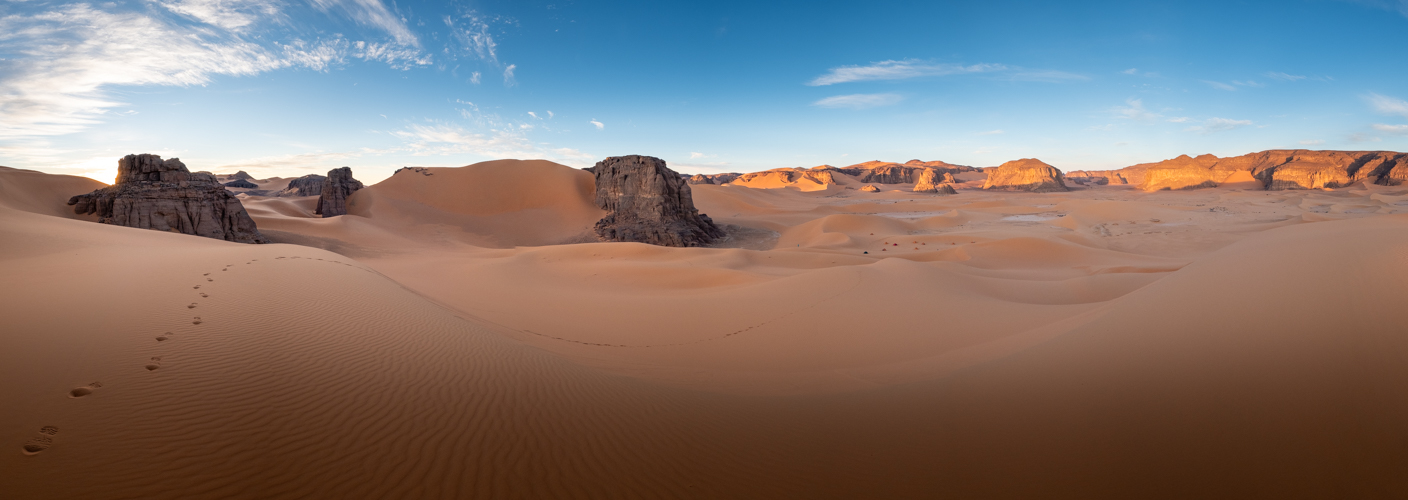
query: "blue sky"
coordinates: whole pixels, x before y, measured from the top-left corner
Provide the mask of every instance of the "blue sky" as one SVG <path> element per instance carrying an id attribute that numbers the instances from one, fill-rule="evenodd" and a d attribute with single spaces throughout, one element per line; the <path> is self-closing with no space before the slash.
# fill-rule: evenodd
<path id="1" fill-rule="evenodd" d="M 533 1 L 427 2 L 372 0 L 132 0 L 104 2 L 9 1 L 0 5 L 0 165 L 112 179 L 117 157 L 139 151 L 179 157 L 195 170 L 248 171 L 258 177 L 305 175 L 348 164 L 363 181 L 379 181 L 401 166 L 458 166 L 496 158 L 545 158 L 581 168 L 613 154 L 660 156 L 681 172 L 720 172 L 914 158 L 980 166 L 1034 156 L 1065 170 L 1114 168 L 1187 154 L 1235 155 L 1272 148 L 1408 150 L 1408 0 L 1292 0 L 1268 2 L 697 2 L 693 3 Z"/>

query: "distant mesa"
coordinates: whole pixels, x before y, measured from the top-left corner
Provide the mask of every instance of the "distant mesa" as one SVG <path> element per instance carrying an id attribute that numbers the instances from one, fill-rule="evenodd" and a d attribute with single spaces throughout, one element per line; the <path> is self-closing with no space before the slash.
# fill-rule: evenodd
<path id="1" fill-rule="evenodd" d="M 1068 182 L 1083 186 L 1096 185 L 1122 185 L 1129 184 L 1129 181 L 1118 172 L 1110 171 L 1073 171 L 1063 173 L 1064 179 Z"/>
<path id="2" fill-rule="evenodd" d="M 726 234 L 708 217 L 698 212 L 693 202 L 690 186 L 683 177 L 668 168 L 665 161 L 658 158 L 638 155 L 607 158 L 588 169 L 595 177 L 596 206 L 609 213 L 595 224 L 594 232 L 602 241 L 637 242 L 676 247 L 694 247 L 706 245 Z"/>
<path id="3" fill-rule="evenodd" d="M 803 191 L 815 191 L 822 190 L 837 184 L 833 174 L 834 168 L 824 169 L 818 167 L 813 169 L 793 168 L 782 168 L 744 174 L 738 176 L 730 182 L 734 185 L 765 189 L 772 188 L 795 187 Z"/>
<path id="4" fill-rule="evenodd" d="M 1022 159 L 1007 162 L 994 169 L 989 170 L 987 179 L 983 186 L 984 190 L 1005 190 L 1039 192 L 1062 192 L 1070 190 L 1063 181 L 1063 176 L 1060 170 L 1037 159 Z"/>
<path id="5" fill-rule="evenodd" d="M 149 154 L 133 154 L 119 160 L 116 182 L 111 186 L 70 198 L 68 202 L 77 214 L 97 214 L 100 223 L 194 235 L 242 243 L 268 243 L 267 239 L 260 233 L 237 197 L 217 181 L 214 175 L 206 172 L 191 173 L 178 158 L 163 160 L 160 156 Z"/>
<path id="6" fill-rule="evenodd" d="M 915 184 L 914 192 L 947 195 L 958 194 L 952 185 L 955 181 L 953 174 L 948 172 L 943 172 L 933 169 L 928 169 L 921 173 Z"/>
<path id="7" fill-rule="evenodd" d="M 866 185 L 859 190 L 863 192 L 875 193 L 881 190 L 873 185 Z"/>
<path id="8" fill-rule="evenodd" d="M 1252 189 L 1276 190 L 1327 189 L 1346 187 L 1358 182 L 1392 186 L 1401 185 L 1408 177 L 1408 154 L 1384 151 L 1345 151 L 1270 150 L 1239 156 L 1222 158 L 1209 154 L 1192 157 L 1185 155 L 1159 162 L 1135 165 L 1112 171 L 1081 172 L 1081 177 L 1105 176 L 1110 184 L 1123 183 L 1137 184 L 1139 189 L 1147 191 L 1195 189 L 1240 184 Z M 1066 177 L 1074 180 L 1077 172 Z"/>
<path id="9" fill-rule="evenodd" d="M 241 170 L 229 176 L 229 178 L 239 180 L 244 180 L 248 181 L 251 180 L 255 180 L 255 178 L 246 172 Z"/>
<path id="10" fill-rule="evenodd" d="M 322 192 L 323 185 L 327 178 L 326 176 L 315 174 L 308 174 L 291 180 L 286 188 L 276 193 L 276 196 L 319 196 Z"/>
<path id="11" fill-rule="evenodd" d="M 940 161 L 925 162 L 917 159 L 901 164 L 876 160 L 864 162 L 835 170 L 855 178 L 862 183 L 897 184 L 916 184 L 923 173 L 930 170 L 935 170 L 939 173 L 945 173 L 954 174 L 977 171 L 974 167 L 950 164 Z"/>
<path id="12" fill-rule="evenodd" d="M 226 187 L 249 189 L 254 189 L 259 187 L 259 186 L 243 178 L 238 178 L 238 179 L 222 184 Z"/>
<path id="13" fill-rule="evenodd" d="M 343 215 L 347 214 L 347 199 L 355 192 L 363 188 L 363 184 L 352 177 L 352 170 L 348 167 L 341 167 L 329 171 L 328 175 L 324 181 L 314 213 L 321 215 L 325 218 Z"/>

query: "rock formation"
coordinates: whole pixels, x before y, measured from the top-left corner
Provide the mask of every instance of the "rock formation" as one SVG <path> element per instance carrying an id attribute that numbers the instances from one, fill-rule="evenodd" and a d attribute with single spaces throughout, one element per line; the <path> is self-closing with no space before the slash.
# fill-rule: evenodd
<path id="1" fill-rule="evenodd" d="M 278 192 L 276 196 L 314 196 L 321 195 L 323 185 L 327 177 L 316 174 L 310 174 L 291 180 L 286 188 Z"/>
<path id="2" fill-rule="evenodd" d="M 918 160 L 911 160 L 903 164 L 875 160 L 861 163 L 833 170 L 855 177 L 857 181 L 864 183 L 897 184 L 917 183 L 920 177 L 925 171 L 934 170 L 940 173 L 952 174 L 976 171 L 973 167 L 949 164 L 941 161 L 934 161 L 926 162 Z"/>
<path id="3" fill-rule="evenodd" d="M 314 212 L 325 217 L 333 217 L 347 214 L 347 200 L 354 192 L 363 188 L 363 184 L 352 177 L 352 170 L 348 167 L 341 167 L 329 171 L 328 175 L 323 183 L 317 205 Z"/>
<path id="4" fill-rule="evenodd" d="M 691 189 L 681 176 L 668 168 L 662 159 L 647 156 L 631 155 L 607 158 L 588 170 L 594 173 L 596 186 L 596 205 L 609 213 L 595 224 L 595 232 L 603 241 L 618 241 L 639 242 L 665 246 L 686 247 L 702 246 L 726 234 L 705 215 L 700 214 L 693 204 Z"/>
<path id="5" fill-rule="evenodd" d="M 795 187 L 803 191 L 810 191 L 823 190 L 837 183 L 831 173 L 836 169 L 829 170 L 816 168 L 811 169 L 797 168 L 780 168 L 765 171 L 743 174 L 733 181 L 734 185 L 767 189 L 772 188 Z"/>
<path id="6" fill-rule="evenodd" d="M 1208 154 L 1195 157 L 1183 156 L 1155 163 L 1141 164 L 1106 172 L 1082 172 L 1082 176 L 1107 176 L 1112 184 L 1125 179 L 1145 190 L 1211 188 L 1230 182 L 1257 182 L 1262 189 L 1276 190 L 1299 189 L 1330 189 L 1347 186 L 1359 181 L 1383 185 L 1399 185 L 1408 179 L 1408 154 L 1384 151 L 1343 151 L 1269 150 L 1235 157 L 1221 158 Z"/>
<path id="7" fill-rule="evenodd" d="M 988 171 L 988 177 L 982 189 L 1009 190 L 1014 190 L 1036 192 L 1057 192 L 1070 190 L 1065 184 L 1060 170 L 1037 159 L 1021 159 L 1007 162 L 994 169 Z"/>
<path id="8" fill-rule="evenodd" d="M 714 184 L 713 180 L 711 177 L 700 174 L 695 175 L 691 176 L 685 181 L 689 184 L 694 185 L 699 185 L 703 184 L 712 185 Z"/>
<path id="9" fill-rule="evenodd" d="M 866 185 L 859 189 L 863 192 L 875 193 L 881 190 L 873 185 Z"/>
<path id="10" fill-rule="evenodd" d="M 245 179 L 238 179 L 222 184 L 227 187 L 246 189 L 255 189 L 259 187 L 259 186 Z"/>
<path id="11" fill-rule="evenodd" d="M 914 187 L 914 192 L 926 193 L 949 194 L 956 194 L 956 190 L 953 188 L 952 184 L 955 180 L 952 174 L 947 172 L 940 174 L 938 170 L 928 169 L 921 173 Z"/>
<path id="12" fill-rule="evenodd" d="M 97 214 L 101 223 L 195 235 L 242 243 L 268 243 L 267 239 L 260 233 L 238 199 L 216 180 L 213 174 L 202 172 L 192 173 L 176 158 L 165 160 L 155 154 L 127 155 L 119 161 L 117 179 L 113 185 L 87 194 L 74 196 L 67 201 L 77 214 Z"/>
<path id="13" fill-rule="evenodd" d="M 241 170 L 229 176 L 230 179 L 241 180 L 245 180 L 247 181 L 252 180 L 255 178 L 246 172 Z"/>

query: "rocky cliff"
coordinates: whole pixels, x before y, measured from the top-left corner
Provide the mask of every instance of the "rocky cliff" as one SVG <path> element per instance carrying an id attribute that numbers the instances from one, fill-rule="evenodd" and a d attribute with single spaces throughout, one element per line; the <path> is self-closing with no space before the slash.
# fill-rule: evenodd
<path id="1" fill-rule="evenodd" d="M 998 167 L 987 171 L 988 176 L 982 189 L 1027 191 L 1034 192 L 1057 192 L 1070 190 L 1065 184 L 1060 170 L 1037 159 L 1023 159 L 1006 162 Z"/>
<path id="2" fill-rule="evenodd" d="M 1360 182 L 1384 185 L 1399 185 L 1408 179 L 1408 154 L 1385 151 L 1345 151 L 1270 150 L 1233 157 L 1220 158 L 1209 154 L 1192 157 L 1185 155 L 1155 163 L 1141 164 L 1111 171 L 1082 173 L 1089 176 L 1103 175 L 1112 179 L 1123 178 L 1145 190 L 1178 189 L 1191 189 L 1216 186 L 1231 182 L 1253 182 L 1261 188 L 1271 190 L 1316 189 L 1332 189 Z"/>
<path id="3" fill-rule="evenodd" d="M 690 187 L 680 175 L 669 169 L 662 159 L 647 156 L 631 155 L 605 159 L 589 169 L 595 177 L 596 205 L 609 213 L 596 223 L 594 230 L 601 240 L 639 242 L 665 246 L 692 247 L 705 245 L 725 234 L 708 217 L 698 212 L 693 203 Z"/>
<path id="4" fill-rule="evenodd" d="M 178 158 L 164 160 L 155 154 L 127 155 L 118 161 L 117 181 L 111 186 L 70 198 L 68 202 L 77 214 L 97 214 L 100 223 L 175 232 L 243 243 L 264 243 L 269 242 L 258 230 L 238 199 L 216 180 L 214 175 L 204 172 L 191 173 Z"/>
<path id="5" fill-rule="evenodd" d="M 291 180 L 286 188 L 278 192 L 275 196 L 316 196 L 321 195 L 323 185 L 328 177 L 316 174 L 310 174 Z"/>
<path id="6" fill-rule="evenodd" d="M 928 169 L 921 173 L 914 187 L 914 192 L 944 194 L 957 194 L 952 185 L 955 181 L 952 173 L 943 172 L 941 175 L 938 170 Z"/>
<path id="7" fill-rule="evenodd" d="M 352 177 L 352 170 L 348 167 L 342 167 L 331 170 L 323 183 L 316 208 L 314 213 L 319 214 L 326 218 L 347 214 L 347 200 L 354 192 L 363 188 L 363 184 Z"/>

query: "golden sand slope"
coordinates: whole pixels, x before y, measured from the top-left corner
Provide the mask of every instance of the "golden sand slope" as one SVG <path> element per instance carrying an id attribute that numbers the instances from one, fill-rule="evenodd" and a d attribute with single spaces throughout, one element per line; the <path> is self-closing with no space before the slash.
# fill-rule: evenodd
<path id="1" fill-rule="evenodd" d="M 859 195 L 695 186 L 696 201 L 718 221 L 776 232 L 770 252 L 737 248 L 672 249 L 619 243 L 485 249 L 477 232 L 508 226 L 446 197 L 417 201 L 413 182 L 386 197 L 440 211 L 448 234 L 364 216 L 309 219 L 300 200 L 247 200 L 262 230 L 357 256 L 292 245 L 244 245 L 41 215 L 43 200 L 0 206 L 0 300 L 6 320 L 0 336 L 0 435 L 13 451 L 0 454 L 0 490 L 15 498 L 969 498 L 1397 497 L 1407 494 L 1408 310 L 1399 305 L 1408 282 L 1408 214 L 1408 190 L 1376 187 L 1328 192 L 1206 191 L 1146 194 L 1122 187 L 1053 194 Z M 545 165 L 539 185 L 570 185 L 577 173 Z M 547 239 L 572 235 L 572 223 L 509 234 Z M 445 182 L 443 191 L 473 200 L 486 184 Z"/>

